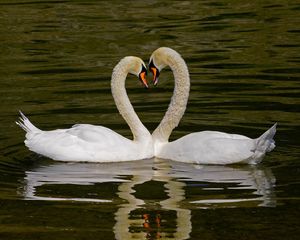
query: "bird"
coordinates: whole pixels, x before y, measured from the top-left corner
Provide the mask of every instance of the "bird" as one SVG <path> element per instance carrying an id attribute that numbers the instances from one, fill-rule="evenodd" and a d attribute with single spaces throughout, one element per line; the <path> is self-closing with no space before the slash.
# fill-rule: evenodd
<path id="1" fill-rule="evenodd" d="M 174 128 L 177 127 L 185 112 L 188 100 L 190 87 L 190 79 L 187 65 L 179 53 L 172 49 L 167 47 L 160 47 L 153 52 L 149 61 L 149 69 L 153 75 L 153 81 L 154 85 L 158 84 L 159 76 L 163 68 L 169 66 L 173 72 L 174 78 L 174 92 L 167 110 L 161 122 L 152 134 L 154 146 L 154 155 L 159 158 L 168 159 L 181 162 L 201 164 L 210 164 L 221 165 L 238 163 L 255 164 L 261 162 L 267 152 L 273 151 L 275 144 L 273 138 L 276 132 L 276 123 L 258 138 L 254 139 L 238 134 L 232 134 L 216 131 L 201 131 L 188 134 L 174 141 L 169 142 L 169 138 Z"/>
<path id="2" fill-rule="evenodd" d="M 142 123 L 134 110 L 126 92 L 125 85 L 126 78 L 129 73 L 137 76 L 145 87 L 148 88 L 148 84 L 146 79 L 147 71 L 145 63 L 140 58 L 132 56 L 127 56 L 120 60 L 113 70 L 111 80 L 111 89 L 114 100 L 118 110 L 129 126 L 133 135 L 133 140 L 128 139 L 110 129 L 103 126 L 99 126 L 87 124 L 77 124 L 68 129 L 60 129 L 49 131 L 44 131 L 34 126 L 26 116 L 20 110 L 20 120 L 16 122 L 26 133 L 25 145 L 32 151 L 39 154 L 55 160 L 62 161 L 89 162 L 114 162 L 138 160 L 145 159 L 153 157 L 154 153 L 152 138 L 151 134 Z"/>

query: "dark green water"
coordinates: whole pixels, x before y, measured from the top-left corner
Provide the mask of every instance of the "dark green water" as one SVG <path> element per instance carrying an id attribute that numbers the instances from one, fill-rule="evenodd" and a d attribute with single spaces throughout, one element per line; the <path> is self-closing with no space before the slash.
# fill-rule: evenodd
<path id="1" fill-rule="evenodd" d="M 251 239 L 298 239 L 300 232 L 299 220 L 300 180 L 299 146 L 300 68 L 300 3 L 292 1 L 126 1 L 0 0 L 0 133 L 0 239 L 159 239 Z M 23 144 L 24 132 L 14 124 L 20 108 L 37 126 L 46 130 L 69 127 L 75 123 L 87 123 L 103 125 L 131 138 L 128 127 L 117 111 L 110 92 L 110 77 L 113 66 L 123 57 L 129 55 L 141 56 L 147 63 L 153 50 L 161 46 L 169 46 L 180 52 L 188 64 L 191 76 L 191 92 L 187 111 L 179 127 L 172 133 L 172 140 L 191 132 L 209 129 L 242 134 L 255 138 L 277 121 L 276 149 L 258 166 L 200 166 L 153 159 L 131 163 L 106 164 L 62 163 L 40 157 L 28 151 Z M 164 70 L 161 74 L 159 86 L 145 91 L 135 77 L 128 77 L 127 86 L 129 96 L 142 121 L 152 131 L 162 118 L 172 94 L 173 84 L 170 70 Z"/>

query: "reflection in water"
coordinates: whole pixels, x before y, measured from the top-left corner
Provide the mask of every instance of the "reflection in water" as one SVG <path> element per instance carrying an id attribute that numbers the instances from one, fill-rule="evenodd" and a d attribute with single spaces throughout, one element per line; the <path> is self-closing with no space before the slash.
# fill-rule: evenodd
<path id="1" fill-rule="evenodd" d="M 133 175 L 131 181 L 119 185 L 118 191 L 118 196 L 122 199 L 126 200 L 128 202 L 119 205 L 119 209 L 115 214 L 116 223 L 114 227 L 115 237 L 117 239 L 143 239 L 146 233 L 142 232 L 130 232 L 130 226 L 143 226 L 144 221 L 142 218 L 138 219 L 130 219 L 131 212 L 135 210 L 145 204 L 143 200 L 135 198 L 132 194 L 134 192 L 133 187 L 139 184 L 142 184 L 147 181 L 151 180 L 151 171 L 149 171 L 150 174 L 140 175 Z"/>
<path id="2" fill-rule="evenodd" d="M 275 179 L 270 170 L 251 166 L 236 167 L 222 166 L 203 166 L 187 164 L 157 159 L 136 162 L 97 164 L 71 163 L 53 163 L 52 165 L 39 167 L 30 171 L 26 171 L 24 191 L 24 198 L 30 200 L 53 200 L 57 201 L 64 200 L 98 202 L 108 204 L 114 201 L 105 194 L 99 197 L 89 197 L 94 193 L 89 192 L 88 197 L 74 197 L 66 190 L 54 191 L 61 186 L 91 186 L 103 183 L 109 184 L 118 183 L 117 195 L 123 202 L 116 202 L 118 209 L 115 213 L 115 221 L 114 231 L 116 239 L 188 239 L 192 230 L 191 211 L 193 206 L 197 208 L 234 207 L 249 206 L 254 203 L 258 206 L 276 206 L 273 190 Z M 157 200 L 155 204 L 155 217 L 148 213 L 154 207 L 145 200 L 136 197 L 134 188 L 153 181 L 163 183 L 164 190 L 162 194 L 166 193 L 167 199 Z M 175 220 L 172 233 L 165 231 L 164 226 Z M 174 220 L 163 214 L 168 211 L 176 214 Z M 133 214 L 137 212 L 141 212 L 138 218 Z M 49 191 L 49 187 L 55 190 Z M 230 193 L 225 192 L 230 189 Z M 244 191 L 249 191 L 246 195 Z"/>
<path id="3" fill-rule="evenodd" d="M 196 183 L 202 183 L 203 185 L 200 189 L 207 191 L 216 191 L 219 196 L 223 196 L 223 198 L 203 199 L 191 201 L 189 202 L 197 205 L 199 207 L 224 207 L 226 203 L 235 203 L 229 207 L 241 206 L 242 202 L 246 202 L 248 206 L 251 201 L 257 202 L 258 206 L 272 207 L 276 205 L 275 198 L 273 195 L 273 187 L 275 183 L 275 178 L 270 169 L 260 168 L 256 166 L 231 167 L 227 166 L 192 165 L 184 165 L 173 162 L 174 173 L 171 175 L 178 180 L 190 183 L 192 181 L 192 185 Z M 231 198 L 229 194 L 226 194 L 225 190 L 238 190 L 238 196 Z M 247 198 L 241 194 L 243 190 L 256 190 Z M 224 200 L 224 193 L 220 195 L 220 191 L 224 191 L 227 196 Z"/>

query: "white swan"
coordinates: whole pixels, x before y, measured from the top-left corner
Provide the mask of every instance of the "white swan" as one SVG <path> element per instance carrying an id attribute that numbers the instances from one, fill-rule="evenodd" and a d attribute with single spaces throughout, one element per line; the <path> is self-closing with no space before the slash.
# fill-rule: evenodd
<path id="1" fill-rule="evenodd" d="M 187 66 L 182 57 L 175 51 L 169 48 L 163 47 L 154 51 L 149 62 L 149 68 L 154 76 L 154 84 L 156 85 L 158 81 L 158 77 L 160 72 L 164 67 L 169 66 L 173 72 L 175 80 L 175 86 L 173 95 L 168 109 L 159 125 L 152 134 L 154 143 L 154 151 L 156 157 L 191 163 L 206 164 L 220 164 L 245 163 L 254 164 L 260 162 L 266 153 L 272 150 L 275 146 L 273 138 L 276 131 L 276 124 L 257 139 L 251 139 L 245 136 L 214 131 L 204 131 L 189 134 L 173 142 L 168 142 L 169 137 L 173 129 L 177 126 L 185 111 L 189 94 L 190 84 L 189 74 Z"/>
<path id="2" fill-rule="evenodd" d="M 136 114 L 127 95 L 125 87 L 126 74 L 130 73 L 139 77 L 145 87 L 148 87 L 145 77 L 147 71 L 144 62 L 139 58 L 130 56 L 122 59 L 115 67 L 112 74 L 111 83 L 111 88 L 114 100 L 120 113 L 129 126 L 133 134 L 133 140 L 130 140 L 107 128 L 102 126 L 97 126 L 86 124 L 77 124 L 69 129 L 61 129 L 50 131 L 43 131 L 37 128 L 21 113 L 20 121 L 16 123 L 26 131 L 26 136 L 25 145 L 32 151 L 55 160 L 68 161 L 103 162 L 112 162 L 144 159 L 153 157 L 153 144 L 151 135 L 142 123 Z"/>

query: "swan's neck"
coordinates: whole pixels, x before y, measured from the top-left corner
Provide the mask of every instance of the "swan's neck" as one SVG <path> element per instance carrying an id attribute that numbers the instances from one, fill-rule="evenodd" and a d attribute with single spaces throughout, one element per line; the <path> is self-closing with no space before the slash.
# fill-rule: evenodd
<path id="1" fill-rule="evenodd" d="M 190 87 L 190 82 L 188 69 L 186 63 L 178 53 L 172 52 L 167 57 L 167 63 L 170 67 L 174 75 L 175 83 L 174 91 L 168 109 L 159 125 L 155 130 L 152 135 L 155 141 L 163 142 L 167 142 L 174 128 L 177 127 L 185 111 L 188 99 Z"/>
<path id="2" fill-rule="evenodd" d="M 126 92 L 125 83 L 126 78 L 128 73 L 128 70 L 130 62 L 122 61 L 114 68 L 111 81 L 111 89 L 114 100 L 118 110 L 126 122 L 129 126 L 132 132 L 134 141 L 140 141 L 147 138 L 151 136 L 149 132 L 142 123 L 139 118 L 135 112 Z"/>

